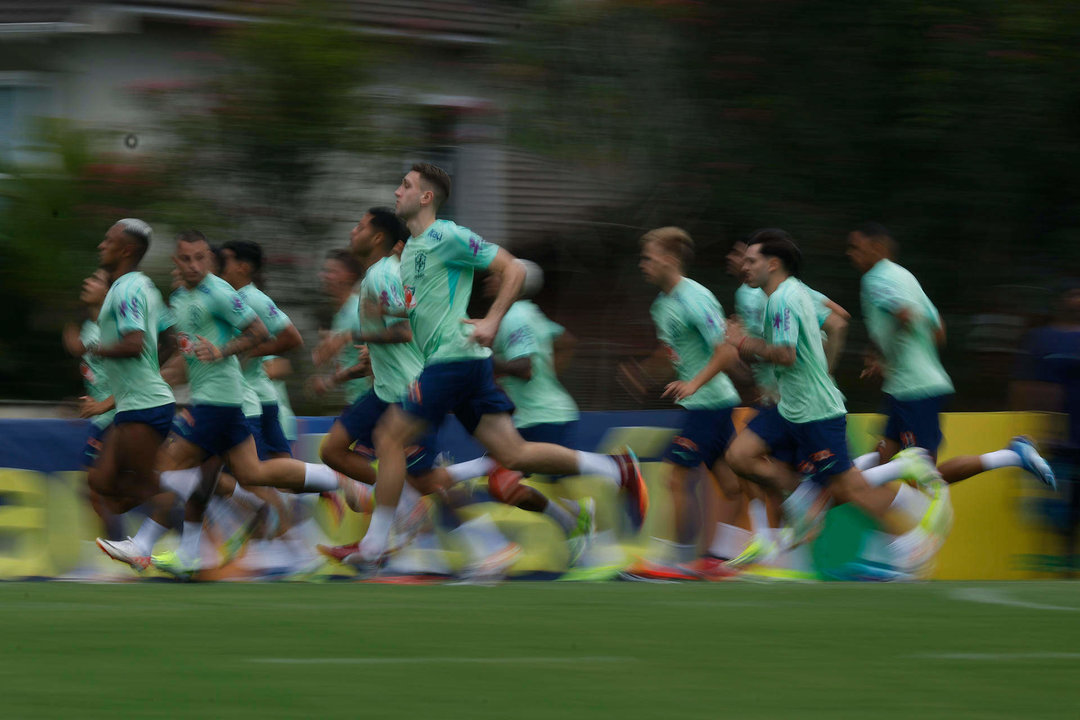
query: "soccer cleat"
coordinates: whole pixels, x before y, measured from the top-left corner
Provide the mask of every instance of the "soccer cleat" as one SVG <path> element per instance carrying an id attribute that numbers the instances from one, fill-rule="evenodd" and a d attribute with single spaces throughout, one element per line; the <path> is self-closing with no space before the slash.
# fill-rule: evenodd
<path id="1" fill-rule="evenodd" d="M 511 566 L 515 563 L 523 551 L 520 545 L 514 542 L 509 542 L 499 550 L 476 562 L 470 564 L 463 570 L 459 584 L 491 585 L 503 580 Z"/>
<path id="2" fill-rule="evenodd" d="M 421 497 L 413 505 L 408 512 L 403 515 L 396 514 L 392 523 L 386 553 L 391 554 L 400 550 L 408 545 L 416 536 L 424 526 L 429 516 L 429 505 L 426 497 Z"/>
<path id="3" fill-rule="evenodd" d="M 824 512 L 820 511 L 814 512 L 818 499 L 818 494 L 812 489 L 807 492 L 802 492 L 803 488 L 811 488 L 805 480 L 801 486 L 781 503 L 781 509 L 787 521 L 787 527 L 781 530 L 781 537 L 785 549 L 791 549 L 813 538 L 820 530 L 824 522 Z"/>
<path id="4" fill-rule="evenodd" d="M 895 459 L 903 463 L 903 478 L 913 480 L 920 489 L 925 491 L 932 490 L 944 482 L 932 458 L 924 448 L 912 447 L 903 450 L 896 455 Z"/>
<path id="5" fill-rule="evenodd" d="M 584 498 L 579 502 L 580 508 L 576 525 L 568 537 L 567 541 L 570 553 L 568 563 L 569 568 L 575 566 L 592 543 L 595 537 L 595 515 L 596 503 L 592 498 Z"/>
<path id="6" fill-rule="evenodd" d="M 698 559 L 686 566 L 688 569 L 698 574 L 703 580 L 712 581 L 718 581 L 730 579 L 739 575 L 739 571 L 732 567 L 725 561 L 719 558 L 711 556 L 705 556 Z"/>
<path id="7" fill-rule="evenodd" d="M 943 482 L 937 486 L 926 490 L 931 499 L 930 505 L 918 525 L 932 538 L 935 546 L 934 553 L 944 544 L 952 527 L 954 515 L 948 486 Z"/>
<path id="8" fill-rule="evenodd" d="M 343 521 L 344 517 L 344 505 L 337 491 L 327 491 L 320 493 L 319 497 L 326 503 L 327 509 L 333 521 L 335 527 L 339 527 Z"/>
<path id="9" fill-rule="evenodd" d="M 726 562 L 726 566 L 734 571 L 751 565 L 764 564 L 774 559 L 779 553 L 779 546 L 772 538 L 763 534 L 755 533 L 747 547 L 737 556 Z"/>
<path id="10" fill-rule="evenodd" d="M 1037 447 L 1031 438 L 1024 436 L 1018 436 L 1013 438 L 1009 445 L 1009 449 L 1017 453 L 1021 457 L 1022 468 L 1034 476 L 1053 490 L 1057 491 L 1057 484 L 1055 475 L 1050 465 L 1040 454 Z"/>
<path id="11" fill-rule="evenodd" d="M 180 557 L 178 553 L 171 551 L 151 556 L 151 561 L 154 567 L 181 580 L 190 580 L 201 569 L 198 562 L 189 562 Z"/>
<path id="12" fill-rule="evenodd" d="M 641 558 L 623 573 L 622 578 L 629 580 L 676 581 L 700 581 L 702 576 L 685 565 L 671 565 L 654 562 Z"/>
<path id="13" fill-rule="evenodd" d="M 328 546 L 320 544 L 315 547 L 324 556 L 338 563 L 344 563 L 348 557 L 358 552 L 359 544 L 358 542 L 337 546 Z"/>
<path id="14" fill-rule="evenodd" d="M 137 571 L 144 571 L 151 563 L 151 557 L 143 553 L 129 536 L 126 540 L 114 541 L 102 538 L 97 538 L 96 543 L 99 548 L 112 559 L 127 564 Z"/>
<path id="15" fill-rule="evenodd" d="M 372 487 L 368 485 L 339 474 L 339 480 L 346 507 L 356 513 L 362 514 L 371 513 L 374 509 L 374 496 Z M 344 514 L 344 510 L 340 510 L 341 518 Z M 339 525 L 342 519 L 338 517 Z"/>
<path id="16" fill-rule="evenodd" d="M 510 470 L 498 464 L 488 476 L 488 487 L 490 495 L 498 502 L 512 505 L 515 501 L 514 495 L 519 488 L 523 475 L 518 472 Z"/>
<path id="17" fill-rule="evenodd" d="M 620 485 L 626 497 L 632 524 L 635 530 L 639 530 L 642 526 L 646 517 L 649 505 L 649 499 L 648 490 L 637 457 L 633 451 L 628 447 L 626 453 L 621 455 L 612 455 L 620 470 Z"/>

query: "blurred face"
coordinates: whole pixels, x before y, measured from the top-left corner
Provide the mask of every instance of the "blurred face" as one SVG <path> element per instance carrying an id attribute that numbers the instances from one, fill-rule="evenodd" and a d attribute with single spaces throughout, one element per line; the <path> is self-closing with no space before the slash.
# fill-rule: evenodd
<path id="1" fill-rule="evenodd" d="M 116 224 L 106 232 L 103 241 L 98 245 L 99 257 L 99 265 L 108 272 L 114 271 L 127 253 L 126 248 L 133 243 L 125 232 L 122 225 Z"/>
<path id="2" fill-rule="evenodd" d="M 417 215 L 422 207 L 424 198 L 430 204 L 430 196 L 425 198 L 426 193 L 421 187 L 422 179 L 419 173 L 411 170 L 403 179 L 401 184 L 395 192 L 395 212 L 401 219 L 408 221 Z"/>
<path id="3" fill-rule="evenodd" d="M 187 288 L 192 288 L 198 285 L 210 271 L 213 263 L 213 255 L 208 244 L 203 241 L 190 242 L 178 241 L 173 259 L 183 283 Z"/>
<path id="4" fill-rule="evenodd" d="M 79 301 L 91 307 L 100 306 L 103 302 L 109 288 L 107 272 L 103 269 L 98 269 L 90 276 L 85 279 L 83 283 Z"/>
<path id="5" fill-rule="evenodd" d="M 665 279 L 675 270 L 675 261 L 668 255 L 663 253 L 658 243 L 654 242 L 647 242 L 641 247 L 639 266 L 647 283 L 654 285 L 661 285 Z"/>
<path id="6" fill-rule="evenodd" d="M 248 263 L 239 261 L 233 251 L 229 249 L 224 249 L 220 252 L 224 263 L 219 275 L 237 290 L 249 284 L 250 280 L 250 264 Z"/>
<path id="7" fill-rule="evenodd" d="M 848 234 L 847 254 L 855 268 L 863 274 L 871 268 L 882 258 L 873 240 L 856 230 Z"/>
<path id="8" fill-rule="evenodd" d="M 356 279 L 352 273 L 339 260 L 327 259 L 320 274 L 320 279 L 327 294 L 336 297 L 351 291 Z"/>
<path id="9" fill-rule="evenodd" d="M 383 240 L 382 235 L 371 225 L 372 215 L 367 212 L 350 232 L 350 249 L 354 255 L 367 256 L 371 254 Z"/>
<path id="10" fill-rule="evenodd" d="M 737 242 L 732 248 L 726 256 L 726 271 L 734 278 L 744 281 L 744 260 L 747 248 L 745 243 Z"/>
<path id="11" fill-rule="evenodd" d="M 757 244 L 747 247 L 744 257 L 743 266 L 744 281 L 751 287 L 758 288 L 766 286 L 770 272 L 778 261 L 774 258 L 767 257 L 761 254 L 761 244 Z"/>

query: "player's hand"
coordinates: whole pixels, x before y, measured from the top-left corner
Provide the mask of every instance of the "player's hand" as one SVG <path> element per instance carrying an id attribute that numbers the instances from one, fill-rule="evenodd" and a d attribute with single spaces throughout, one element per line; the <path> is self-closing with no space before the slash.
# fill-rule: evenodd
<path id="1" fill-rule="evenodd" d="M 323 375 L 316 375 L 309 378 L 307 384 L 308 388 L 316 395 L 321 396 L 330 391 L 334 386 L 331 378 Z"/>
<path id="2" fill-rule="evenodd" d="M 324 331 L 320 333 L 321 340 L 312 352 L 312 361 L 318 367 L 323 366 L 335 358 L 348 340 L 350 336 L 346 333 L 329 333 Z"/>
<path id="3" fill-rule="evenodd" d="M 471 336 L 472 341 L 482 346 L 489 347 L 492 345 L 498 330 L 498 322 L 486 318 L 479 319 L 463 319 L 462 323 L 474 326 L 474 330 Z"/>
<path id="4" fill-rule="evenodd" d="M 882 365 L 879 358 L 873 354 L 866 354 L 863 359 L 864 366 L 859 376 L 859 380 L 869 379 L 873 379 L 882 377 L 884 373 Z"/>
<path id="5" fill-rule="evenodd" d="M 680 381 L 675 381 L 668 384 L 662 394 L 662 398 L 671 398 L 676 402 L 681 401 L 694 394 L 698 388 L 694 386 L 692 382 Z"/>
<path id="6" fill-rule="evenodd" d="M 194 351 L 195 358 L 205 363 L 217 362 L 225 359 L 224 353 L 216 346 L 203 336 L 196 336 L 198 341 L 195 346 Z"/>
<path id="7" fill-rule="evenodd" d="M 636 402 L 641 403 L 644 401 L 647 391 L 647 383 L 640 365 L 637 361 L 627 361 L 618 364 L 616 379 L 620 384 Z"/>
<path id="8" fill-rule="evenodd" d="M 67 323 L 64 327 L 62 334 L 62 340 L 65 350 L 74 357 L 80 357 L 87 351 L 80 338 L 80 330 L 74 323 Z"/>
<path id="9" fill-rule="evenodd" d="M 105 412 L 110 408 L 109 403 L 96 401 L 88 396 L 83 396 L 79 398 L 79 418 L 92 418 Z"/>
<path id="10" fill-rule="evenodd" d="M 726 328 L 726 339 L 728 343 L 737 346 L 746 338 L 745 329 L 740 321 L 733 319 L 729 319 Z"/>

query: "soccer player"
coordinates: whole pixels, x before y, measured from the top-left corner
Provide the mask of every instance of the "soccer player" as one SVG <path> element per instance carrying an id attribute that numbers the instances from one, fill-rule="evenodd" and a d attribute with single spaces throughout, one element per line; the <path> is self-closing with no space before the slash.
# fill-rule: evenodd
<path id="1" fill-rule="evenodd" d="M 91 505 L 104 522 L 108 540 L 120 540 L 119 525 L 116 516 L 105 507 L 104 499 L 91 489 L 104 481 L 97 479 L 96 474 L 115 475 L 114 445 L 110 442 L 108 455 L 102 455 L 104 437 L 110 431 L 115 409 L 115 401 L 108 387 L 105 369 L 101 360 L 87 353 L 81 357 L 80 369 L 86 393 L 80 400 L 79 416 L 90 421 L 90 427 L 83 453 L 83 465 L 88 474 L 88 486 Z M 102 304 L 109 288 L 108 274 L 100 268 L 84 280 L 79 299 L 86 307 L 88 317 L 77 330 L 73 325 L 64 331 L 71 337 L 78 337 L 84 348 L 100 342 L 100 329 L 97 323 Z"/>
<path id="2" fill-rule="evenodd" d="M 244 353 L 241 365 L 244 382 L 256 397 L 258 406 L 245 413 L 252 425 L 261 459 L 272 457 L 291 457 L 290 445 L 282 430 L 277 393 L 263 366 L 265 356 L 282 354 L 302 345 L 300 333 L 285 313 L 276 306 L 272 299 L 259 289 L 253 281 L 262 270 L 262 249 L 257 243 L 246 241 L 233 241 L 224 244 L 221 249 L 223 264 L 221 277 L 232 286 L 247 305 L 253 309 L 270 334 L 270 338 Z"/>
<path id="3" fill-rule="evenodd" d="M 553 443 L 572 448 L 577 448 L 578 407 L 556 376 L 557 356 L 563 359 L 574 341 L 562 326 L 550 321 L 529 298 L 539 291 L 543 281 L 543 271 L 534 263 L 519 260 L 526 272 L 521 299 L 514 302 L 504 316 L 492 345 L 494 373 L 514 404 L 513 422 L 522 438 L 529 442 Z M 593 533 L 595 504 L 590 497 L 579 503 L 567 498 L 555 502 L 535 488 L 520 483 L 521 474 L 497 466 L 493 459 L 485 458 L 473 466 L 476 475 L 489 475 L 489 490 L 495 499 L 528 511 L 546 514 L 562 528 L 567 536 L 570 549 L 569 565 L 575 565 L 587 548 Z M 484 296 L 491 301 L 496 297 L 502 282 L 501 274 L 489 272 L 483 283 Z"/>
<path id="4" fill-rule="evenodd" d="M 836 502 L 852 502 L 888 531 L 901 536 L 903 544 L 895 549 L 902 567 L 919 568 L 941 544 L 951 519 L 946 491 L 931 463 L 922 455 L 907 451 L 896 460 L 873 470 L 874 485 L 852 463 L 847 452 L 846 413 L 843 398 L 828 372 L 813 300 L 797 277 L 801 256 L 790 236 L 780 229 L 759 230 L 749 238 L 745 259 L 747 283 L 764 289 L 768 297 L 764 318 L 764 339 L 748 336 L 737 323 L 729 326 L 728 341 L 742 353 L 751 354 L 775 366 L 780 398 L 776 413 L 760 413 L 732 443 L 726 455 L 732 469 L 749 479 L 791 494 L 782 505 L 793 531 L 792 546 L 802 542 L 813 531 L 828 497 L 821 491 L 827 488 Z M 909 485 L 884 483 L 910 474 L 934 494 L 932 503 Z M 777 448 L 788 448 L 798 463 L 798 474 L 785 463 L 774 462 L 772 455 Z"/>
<path id="5" fill-rule="evenodd" d="M 953 391 L 953 386 L 940 361 L 938 347 L 945 342 L 945 327 L 938 311 L 913 275 L 893 260 L 897 245 L 887 230 L 877 223 L 867 223 L 849 233 L 847 254 L 861 274 L 861 301 L 868 332 L 880 355 L 880 361 L 868 361 L 863 377 L 883 376 L 887 421 L 884 435 L 876 452 L 858 458 L 859 466 L 870 467 L 888 459 L 904 448 L 920 447 L 936 458 L 942 438 L 939 415 Z M 939 471 L 946 482 L 955 483 L 985 471 L 1003 467 L 1021 467 L 1052 488 L 1057 487 L 1053 472 L 1029 438 L 1015 437 L 1007 448 L 989 453 L 953 458 L 941 465 Z"/>
<path id="6" fill-rule="evenodd" d="M 312 354 L 313 361 L 318 368 L 333 363 L 333 368 L 329 374 L 316 376 L 311 381 L 313 389 L 320 395 L 338 386 L 343 387 L 346 406 L 353 404 L 372 388 L 372 381 L 362 354 L 355 339 L 360 332 L 359 319 L 359 294 L 354 290 L 364 270 L 347 248 L 329 252 L 320 276 L 326 293 L 337 308 L 331 322 L 331 329 L 327 336 L 318 344 Z"/>
<path id="7" fill-rule="evenodd" d="M 83 343 L 74 327 L 65 331 L 65 345 L 72 354 L 100 362 L 115 404 L 112 432 L 107 434 L 102 454 L 114 458 L 116 472 L 91 475 L 93 491 L 107 500 L 113 512 L 120 513 L 145 502 L 158 492 L 158 479 L 154 469 L 155 456 L 171 425 L 175 406 L 171 390 L 159 374 L 159 339 L 163 360 L 173 351 L 172 334 L 166 330 L 171 323 L 160 294 L 149 278 L 137 269 L 147 250 L 153 232 L 143 220 L 126 217 L 110 227 L 98 248 L 101 268 L 108 274 L 110 285 L 98 316 L 100 340 Z M 98 540 L 101 549 L 112 556 L 112 546 L 109 540 Z"/>
<path id="8" fill-rule="evenodd" d="M 687 232 L 678 227 L 660 227 L 642 235 L 640 266 L 646 281 L 661 290 L 650 310 L 658 339 L 675 366 L 678 379 L 667 386 L 663 394 L 684 408 L 682 426 L 664 455 L 667 482 L 672 494 L 675 534 L 674 563 L 668 566 L 643 560 L 629 570 L 630 574 L 649 578 L 682 579 L 729 576 L 731 572 L 721 567 L 721 563 L 702 558 L 698 562 L 694 539 L 700 520 L 692 474 L 702 465 L 711 472 L 726 501 L 735 501 L 741 494 L 738 480 L 724 461 L 724 454 L 735 433 L 731 412 L 741 399 L 726 371 L 733 371 L 739 364 L 738 352 L 725 341 L 726 325 L 721 305 L 708 289 L 685 275 L 693 254 L 693 241 Z"/>
<path id="9" fill-rule="evenodd" d="M 359 551 L 364 560 L 374 562 L 384 554 L 389 527 L 405 476 L 404 448 L 430 429 L 436 429 L 451 410 L 499 463 L 512 470 L 556 475 L 585 474 L 601 475 L 623 490 L 629 501 L 632 520 L 639 526 L 648 510 L 648 494 L 634 454 L 608 456 L 574 451 L 558 445 L 524 441 L 511 420 L 512 404 L 494 380 L 490 346 L 496 337 L 501 320 L 520 292 L 525 271 L 506 250 L 485 242 L 468 229 L 435 217 L 439 206 L 450 196 L 451 182 L 445 171 L 429 163 L 414 165 L 395 192 L 397 215 L 405 222 L 411 235 L 401 257 L 401 274 L 413 336 L 424 358 L 424 370 L 412 385 L 401 409 L 391 407 L 380 421 L 375 433 L 376 453 L 380 459 L 376 489 L 376 509 Z M 502 281 L 497 295 L 484 318 L 470 320 L 466 313 L 476 269 L 486 269 L 501 274 Z"/>
<path id="10" fill-rule="evenodd" d="M 180 335 L 180 347 L 185 357 L 193 404 L 180 418 L 158 461 L 163 484 L 183 489 L 177 495 L 188 504 L 179 551 L 152 557 L 155 566 L 178 577 L 189 577 L 201 568 L 199 542 L 207 497 L 193 494 L 203 483 L 200 465 L 209 456 L 220 455 L 240 484 L 277 487 L 302 492 L 321 492 L 339 488 L 338 476 L 329 467 L 282 458 L 259 462 L 255 445 L 242 412 L 243 384 L 238 357 L 269 338 L 265 325 L 229 284 L 210 272 L 212 251 L 204 235 L 194 229 L 178 234 L 174 259 L 180 270 L 183 286 L 174 292 L 170 302 Z"/>

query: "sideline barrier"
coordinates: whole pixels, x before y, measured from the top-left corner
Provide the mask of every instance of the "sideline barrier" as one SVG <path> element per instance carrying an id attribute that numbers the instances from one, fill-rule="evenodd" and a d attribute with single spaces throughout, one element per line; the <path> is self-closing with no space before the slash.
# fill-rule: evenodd
<path id="1" fill-rule="evenodd" d="M 99 533 L 99 522 L 85 498 L 85 474 L 77 470 L 88 423 L 78 420 L 0 420 L 0 578 L 56 577 L 77 566 L 86 543 Z M 1048 560 L 1058 553 L 1059 540 L 1027 509 L 1054 496 L 1015 468 L 990 472 L 951 487 L 956 523 L 936 565 L 935 579 L 1008 580 L 1052 577 Z M 582 413 L 578 446 L 608 450 L 629 443 L 641 456 L 653 503 L 648 521 L 639 536 L 623 538 L 632 551 L 653 535 L 669 538 L 670 504 L 659 459 L 679 420 L 679 411 Z M 942 418 L 946 442 L 940 459 L 1004 447 L 1012 436 L 1021 433 L 1043 438 L 1049 430 L 1049 416 L 1031 413 L 948 413 Z M 476 511 L 491 511 L 505 534 L 522 544 L 526 551 L 514 573 L 557 572 L 564 568 L 566 551 L 559 532 L 547 518 L 487 502 Z M 860 556 L 873 557 L 875 544 L 881 544 L 870 522 L 850 506 L 830 510 L 825 529 L 812 548 L 815 569 L 824 575 Z M 564 481 L 569 496 L 596 496 L 599 527 L 620 527 L 622 522 L 613 489 L 593 478 L 579 477 Z M 440 449 L 457 461 L 479 456 L 480 448 L 452 418 L 439 432 Z M 334 418 L 298 418 L 297 457 L 317 461 L 319 442 Z M 849 442 L 853 456 L 871 450 L 883 419 L 877 415 L 849 415 Z M 334 541 L 354 541 L 366 522 L 355 516 L 332 533 Z M 549 493 L 553 486 L 537 481 L 536 486 Z"/>

